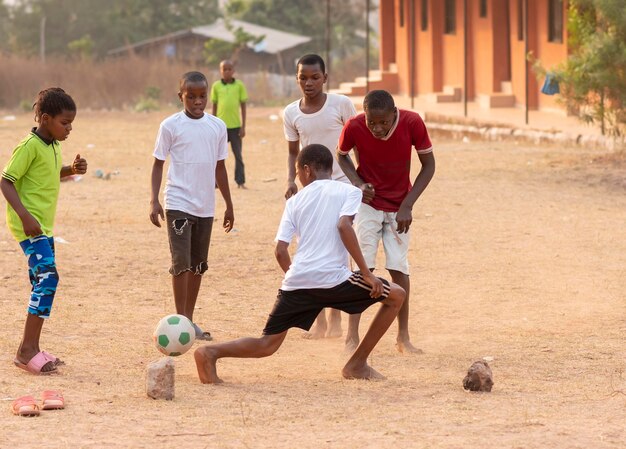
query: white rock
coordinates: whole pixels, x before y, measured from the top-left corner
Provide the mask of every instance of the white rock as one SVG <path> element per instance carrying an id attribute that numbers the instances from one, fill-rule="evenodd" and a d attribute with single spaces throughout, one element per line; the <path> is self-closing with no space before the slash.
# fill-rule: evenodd
<path id="1" fill-rule="evenodd" d="M 148 364 L 146 371 L 146 391 L 148 396 L 154 399 L 158 399 L 173 400 L 175 395 L 175 371 L 174 362 L 171 357 L 163 357 Z"/>

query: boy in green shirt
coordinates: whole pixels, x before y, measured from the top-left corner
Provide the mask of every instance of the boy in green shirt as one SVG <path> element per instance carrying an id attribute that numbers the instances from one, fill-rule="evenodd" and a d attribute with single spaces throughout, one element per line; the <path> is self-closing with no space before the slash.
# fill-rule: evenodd
<path id="1" fill-rule="evenodd" d="M 212 114 L 226 123 L 228 139 L 235 157 L 235 182 L 239 188 L 245 188 L 245 176 L 244 165 L 242 157 L 242 140 L 245 135 L 246 113 L 246 102 L 248 98 L 247 92 L 244 84 L 233 77 L 234 71 L 234 65 L 232 61 L 226 59 L 220 63 L 220 68 L 221 80 L 214 82 L 211 89 Z M 241 118 L 238 110 L 241 109 Z"/>
<path id="2" fill-rule="evenodd" d="M 31 294 L 22 340 L 14 360 L 16 366 L 34 374 L 50 374 L 57 371 L 57 366 L 62 363 L 58 358 L 40 349 L 39 342 L 44 320 L 49 317 L 59 278 L 56 266 L 53 233 L 53 227 L 61 177 L 86 173 L 88 162 L 77 154 L 71 165 L 62 166 L 60 142 L 69 136 L 76 113 L 76 106 L 72 98 L 60 88 L 50 88 L 40 92 L 37 101 L 33 106 L 38 127 L 32 129 L 29 135 L 19 143 L 1 174 L 0 189 L 7 201 L 7 225 L 28 259 Z"/>

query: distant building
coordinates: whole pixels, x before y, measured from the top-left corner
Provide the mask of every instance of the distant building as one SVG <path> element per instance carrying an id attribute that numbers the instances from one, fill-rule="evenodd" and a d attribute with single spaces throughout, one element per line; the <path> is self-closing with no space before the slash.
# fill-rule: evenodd
<path id="1" fill-rule="evenodd" d="M 245 32 L 256 37 L 264 37 L 259 43 L 240 52 L 237 65 L 237 71 L 241 73 L 260 71 L 295 74 L 295 61 L 300 55 L 302 45 L 311 41 L 310 37 L 293 34 L 237 20 L 230 20 L 230 29 L 222 18 L 212 24 L 196 27 L 171 33 L 110 50 L 107 55 L 118 57 L 130 54 L 150 58 L 162 58 L 198 64 L 205 63 L 204 44 L 207 40 L 215 39 L 231 43 L 235 43 L 235 37 L 232 31 L 240 28 Z"/>
<path id="2" fill-rule="evenodd" d="M 426 98 L 433 102 L 462 102 L 466 92 L 468 101 L 473 101 L 485 108 L 510 107 L 527 107 L 531 109 L 562 109 L 555 101 L 555 97 L 541 94 L 543 80 L 538 80 L 525 56 L 530 52 L 548 69 L 564 61 L 568 54 L 566 23 L 567 11 L 567 0 L 384 0 L 379 3 L 380 35 L 379 71 L 373 73 L 369 82 L 369 89 L 383 88 L 404 96 Z M 349 94 L 362 95 L 366 91 L 362 81 L 358 84 L 345 84 Z"/>

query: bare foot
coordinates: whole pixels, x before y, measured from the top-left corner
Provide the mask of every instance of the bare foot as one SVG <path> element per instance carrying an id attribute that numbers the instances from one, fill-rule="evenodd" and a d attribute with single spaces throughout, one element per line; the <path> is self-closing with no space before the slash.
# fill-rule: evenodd
<path id="1" fill-rule="evenodd" d="M 359 344 L 359 338 L 357 337 L 347 337 L 345 341 L 344 352 L 345 355 L 352 355 L 357 348 Z"/>
<path id="2" fill-rule="evenodd" d="M 349 366 L 347 365 L 343 368 L 342 373 L 343 377 L 347 379 L 354 379 L 377 380 L 384 380 L 387 378 L 366 363 L 360 366 Z"/>
<path id="3" fill-rule="evenodd" d="M 327 326 L 326 325 L 322 326 L 317 323 L 316 322 L 310 331 L 304 333 L 303 336 L 304 339 L 320 339 L 324 338 L 325 335 L 327 330 Z"/>
<path id="4" fill-rule="evenodd" d="M 210 347 L 211 346 L 202 346 L 194 351 L 194 356 L 200 381 L 205 384 L 210 383 L 216 384 L 224 382 L 217 376 L 216 363 L 217 360 Z"/>
<path id="5" fill-rule="evenodd" d="M 418 354 L 424 354 L 423 350 L 420 349 L 415 347 L 410 341 L 411 340 L 405 339 L 407 340 L 397 340 L 396 345 L 397 350 L 401 353 Z"/>

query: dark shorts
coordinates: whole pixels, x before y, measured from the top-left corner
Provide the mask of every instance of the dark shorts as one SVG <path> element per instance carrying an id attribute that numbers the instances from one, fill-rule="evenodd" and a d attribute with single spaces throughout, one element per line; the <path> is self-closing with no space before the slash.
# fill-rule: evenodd
<path id="1" fill-rule="evenodd" d="M 172 275 L 176 276 L 186 271 L 191 271 L 195 274 L 200 275 L 204 273 L 207 269 L 208 250 L 210 241 L 213 221 L 213 217 L 202 218 L 194 216 L 184 212 L 173 210 L 166 210 L 166 219 L 172 264 L 169 271 Z"/>
<path id="2" fill-rule="evenodd" d="M 355 272 L 348 280 L 332 288 L 324 289 L 304 289 L 289 291 L 279 290 L 274 307 L 268 318 L 263 334 L 268 335 L 279 334 L 293 327 L 297 327 L 306 330 L 310 329 L 320 311 L 325 308 L 334 308 L 350 314 L 356 314 L 361 313 L 372 305 L 383 300 L 389 295 L 390 289 L 388 280 L 380 279 L 384 284 L 384 294 L 376 299 L 369 296 L 371 289 L 362 279 L 361 274 Z"/>

